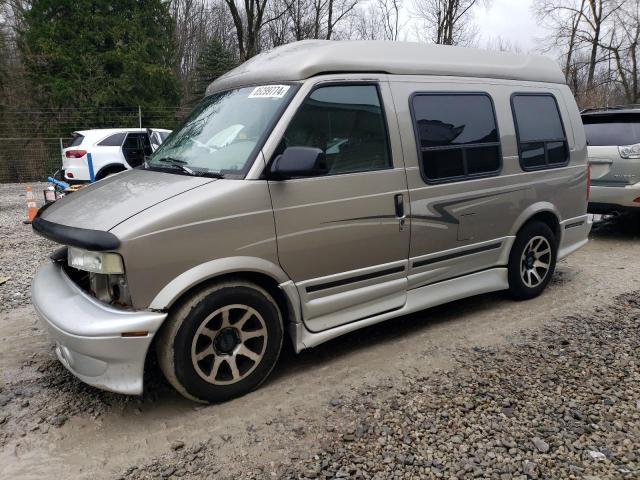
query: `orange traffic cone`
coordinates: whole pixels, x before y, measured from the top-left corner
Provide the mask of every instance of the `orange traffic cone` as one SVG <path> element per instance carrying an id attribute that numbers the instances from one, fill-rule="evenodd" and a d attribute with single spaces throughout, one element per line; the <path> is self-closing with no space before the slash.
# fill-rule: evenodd
<path id="1" fill-rule="evenodd" d="M 33 191 L 32 186 L 27 186 L 26 189 L 27 211 L 27 220 L 24 221 L 25 224 L 31 224 L 38 211 L 37 204 L 34 195 Z"/>

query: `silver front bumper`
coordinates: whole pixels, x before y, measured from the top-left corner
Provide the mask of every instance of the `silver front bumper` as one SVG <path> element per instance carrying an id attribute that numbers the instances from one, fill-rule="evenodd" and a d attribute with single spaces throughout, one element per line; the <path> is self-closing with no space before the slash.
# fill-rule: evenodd
<path id="1" fill-rule="evenodd" d="M 60 265 L 49 263 L 39 269 L 32 283 L 32 302 L 56 347 L 56 353 L 61 362 L 68 370 L 85 383 L 103 389 L 124 394 L 141 394 L 143 389 L 143 377 L 146 354 L 153 337 L 166 317 L 166 313 L 147 311 L 126 311 L 113 308 L 92 298 L 71 281 Z M 144 336 L 126 336 L 132 332 L 149 332 Z"/>

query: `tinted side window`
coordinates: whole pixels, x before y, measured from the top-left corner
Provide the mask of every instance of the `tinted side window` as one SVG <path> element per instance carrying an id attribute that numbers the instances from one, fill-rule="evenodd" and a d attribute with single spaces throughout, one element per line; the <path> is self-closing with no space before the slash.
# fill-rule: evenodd
<path id="1" fill-rule="evenodd" d="M 622 146 L 640 143 L 640 115 L 634 114 L 599 114 L 595 115 L 584 115 L 582 118 L 584 125 L 588 145 L 595 146 Z"/>
<path id="2" fill-rule="evenodd" d="M 122 132 L 124 133 L 118 133 L 110 136 L 101 141 L 98 145 L 101 146 L 121 146 L 123 142 L 126 135 L 126 133 Z"/>
<path id="3" fill-rule="evenodd" d="M 77 134 L 79 135 L 75 135 L 72 140 L 69 144 L 68 147 L 73 147 L 81 145 L 84 139 L 84 137 L 85 136 Z"/>
<path id="4" fill-rule="evenodd" d="M 385 121 L 377 86 L 373 85 L 337 85 L 320 87 L 313 91 L 300 108 L 288 127 L 279 150 L 292 146 L 303 146 L 319 148 L 325 152 L 327 160 L 328 174 L 341 174 L 390 168 L 391 164 Z"/>
<path id="5" fill-rule="evenodd" d="M 558 106 L 554 97 L 550 94 L 514 94 L 511 100 L 518 143 L 521 167 L 525 170 L 548 168 L 566 165 L 569 159 L 569 150 Z"/>
<path id="6" fill-rule="evenodd" d="M 142 134 L 134 133 L 129 133 L 127 136 L 125 141 L 123 145 L 122 144 L 123 148 L 131 149 L 135 149 L 139 148 L 140 144 L 139 139 L 141 135 Z"/>
<path id="7" fill-rule="evenodd" d="M 412 96 L 411 104 L 414 126 L 419 144 L 420 164 L 423 177 L 428 181 L 451 181 L 495 174 L 501 169 L 501 150 L 494 110 L 490 97 L 485 94 L 419 94 Z"/>

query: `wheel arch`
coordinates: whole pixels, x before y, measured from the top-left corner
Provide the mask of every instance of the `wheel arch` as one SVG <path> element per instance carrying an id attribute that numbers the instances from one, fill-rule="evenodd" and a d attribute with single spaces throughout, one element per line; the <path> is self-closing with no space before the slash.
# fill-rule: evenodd
<path id="1" fill-rule="evenodd" d="M 102 166 L 95 176 L 96 180 L 99 180 L 105 177 L 107 173 L 118 173 L 127 170 L 127 168 L 124 164 L 120 163 L 109 163 L 108 165 Z"/>
<path id="2" fill-rule="evenodd" d="M 256 284 L 268 292 L 274 299 L 280 308 L 285 326 L 289 323 L 298 323 L 300 319 L 300 300 L 296 288 L 286 274 L 278 265 L 263 259 L 248 257 L 233 257 L 224 259 L 217 259 L 195 267 L 185 272 L 174 279 L 159 292 L 152 301 L 149 308 L 156 310 L 170 310 L 175 305 L 195 292 L 218 282 L 232 280 L 245 280 Z"/>
<path id="3" fill-rule="evenodd" d="M 540 202 L 530 206 L 522 212 L 516 221 L 510 233 L 511 235 L 516 236 L 525 225 L 533 221 L 539 221 L 547 225 L 553 232 L 558 245 L 560 245 L 562 233 L 560 222 L 561 217 L 556 207 L 552 204 L 548 202 Z"/>

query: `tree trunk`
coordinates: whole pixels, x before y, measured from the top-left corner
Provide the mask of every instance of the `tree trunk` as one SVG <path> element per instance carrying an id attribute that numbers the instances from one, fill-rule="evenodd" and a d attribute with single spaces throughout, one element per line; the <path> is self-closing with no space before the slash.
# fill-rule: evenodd
<path id="1" fill-rule="evenodd" d="M 577 31 L 581 21 L 581 14 L 576 12 L 575 18 L 572 22 L 571 30 L 568 49 L 564 71 L 565 78 L 569 81 L 571 65 L 572 63 L 575 46 Z M 585 0 L 581 0 L 580 12 L 583 12 Z"/>
<path id="2" fill-rule="evenodd" d="M 329 0 L 328 5 L 327 29 L 326 38 L 328 40 L 330 40 L 333 32 L 333 16 L 334 0 Z"/>
<path id="3" fill-rule="evenodd" d="M 600 38 L 600 35 L 602 20 L 603 0 L 589 0 L 589 3 L 593 20 L 593 37 L 591 43 L 591 51 L 589 60 L 589 64 L 587 82 L 587 91 L 592 91 L 597 60 L 597 56 Z"/>

